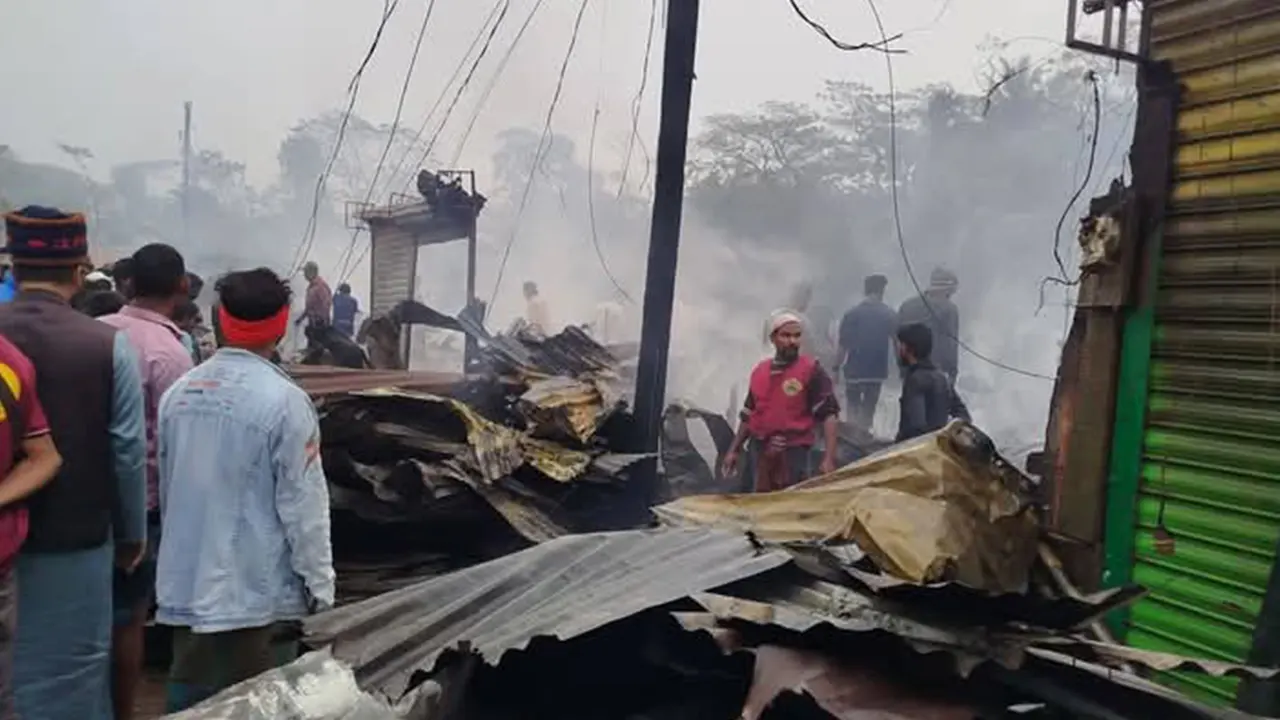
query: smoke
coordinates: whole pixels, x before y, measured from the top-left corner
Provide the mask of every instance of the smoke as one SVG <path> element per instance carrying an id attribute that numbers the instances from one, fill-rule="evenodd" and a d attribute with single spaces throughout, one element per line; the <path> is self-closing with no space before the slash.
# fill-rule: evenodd
<path id="1" fill-rule="evenodd" d="M 899 194 L 902 234 L 899 239 L 885 182 L 862 180 L 867 189 L 838 193 L 820 183 L 801 187 L 725 181 L 720 175 L 709 191 L 699 153 L 714 141 L 723 168 L 733 143 L 706 135 L 716 127 L 707 124 L 691 151 L 691 175 L 681 239 L 667 394 L 722 413 L 741 401 L 748 369 L 767 353 L 760 332 L 768 313 L 784 304 L 798 282 L 815 285 L 814 305 L 832 309 L 835 319 L 861 299 L 863 277 L 878 272 L 890 278 L 886 301 L 895 306 L 918 292 L 911 279 L 924 286 L 933 267 L 949 267 L 960 277 L 961 338 L 974 352 L 962 351 L 959 387 L 978 423 L 1006 447 L 1039 443 L 1076 290 L 1042 282 L 1059 273 L 1054 257 L 1055 229 L 1071 196 L 1084 185 L 1081 201 L 1068 211 L 1058 243 L 1069 273 L 1076 267 L 1075 221 L 1085 213 L 1089 197 L 1105 192 L 1107 180 L 1121 173 L 1134 110 L 1126 75 L 1103 78 L 1100 132 L 1092 138 L 1091 84 L 1079 61 L 1036 67 L 1014 65 L 1014 76 L 990 96 L 961 96 L 947 88 L 916 91 L 900 99 Z M 500 328 L 525 311 L 519 288 L 525 279 L 537 282 L 558 325 L 593 323 L 603 304 L 618 305 L 627 339 L 638 339 L 648 236 L 648 207 L 644 199 L 617 195 L 612 175 L 586 173 L 582 159 L 587 150 L 557 137 L 562 152 L 553 169 L 530 170 L 531 153 L 516 148 L 495 154 L 495 177 L 534 178 L 527 206 L 517 222 L 514 209 L 523 188 L 518 181 L 498 189 L 482 221 L 480 295 L 486 300 L 498 272 L 496 263 L 511 242 L 510 255 L 491 308 L 491 326 Z M 850 142 L 852 153 L 869 156 L 867 175 L 885 176 L 887 132 L 882 122 Z M 891 378 L 883 391 L 876 430 L 891 436 L 897 421 L 896 380 Z M 761 116 L 734 119 L 736 132 L 774 132 L 780 117 L 768 107 Z M 804 172 L 826 172 L 831 159 L 819 157 Z M 868 94 L 864 100 L 883 114 L 884 97 Z M 596 222 L 593 231 L 587 192 L 594 193 Z M 950 103 L 958 120 L 938 119 Z M 1091 153 L 1095 166 L 1086 184 L 1085 169 Z M 757 158 L 733 158 L 735 168 Z M 834 333 L 834 326 L 809 330 Z"/>

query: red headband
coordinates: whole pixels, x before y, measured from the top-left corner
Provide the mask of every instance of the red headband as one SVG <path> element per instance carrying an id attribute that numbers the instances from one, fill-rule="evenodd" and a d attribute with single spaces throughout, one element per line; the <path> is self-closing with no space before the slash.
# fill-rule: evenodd
<path id="1" fill-rule="evenodd" d="M 273 344 L 280 340 L 287 332 L 289 315 L 289 306 L 284 306 L 274 315 L 264 319 L 254 321 L 239 319 L 228 313 L 223 305 L 219 305 L 218 310 L 219 328 L 223 338 L 228 345 L 246 348 L 257 348 Z"/>

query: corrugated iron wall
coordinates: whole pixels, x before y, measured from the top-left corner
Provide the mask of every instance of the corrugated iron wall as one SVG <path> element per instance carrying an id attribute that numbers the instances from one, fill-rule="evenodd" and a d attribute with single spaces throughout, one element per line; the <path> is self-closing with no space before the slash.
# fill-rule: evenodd
<path id="1" fill-rule="evenodd" d="M 389 311 L 398 303 L 412 298 L 416 268 L 417 244 L 413 234 L 391 223 L 379 223 L 371 228 L 372 241 L 370 308 L 370 313 L 374 315 Z"/>
<path id="2" fill-rule="evenodd" d="M 1238 662 L 1248 661 L 1280 534 L 1280 0 L 1148 0 L 1143 11 L 1150 26 L 1150 57 L 1170 62 L 1182 89 L 1177 125 L 1174 179 L 1160 245 L 1144 424 L 1125 433 L 1118 408 L 1116 436 L 1141 437 L 1141 462 L 1130 536 L 1108 531 L 1108 557 L 1128 557 L 1130 578 L 1152 589 L 1151 596 L 1134 607 L 1127 618 L 1126 641 L 1136 646 Z M 1236 695 L 1236 680 L 1171 674 L 1161 679 L 1193 695 L 1230 703 Z"/>

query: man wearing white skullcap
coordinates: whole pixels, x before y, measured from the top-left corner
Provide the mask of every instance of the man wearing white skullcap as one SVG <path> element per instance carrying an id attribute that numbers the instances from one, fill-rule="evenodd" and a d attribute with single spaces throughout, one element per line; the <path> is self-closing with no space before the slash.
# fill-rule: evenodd
<path id="1" fill-rule="evenodd" d="M 771 314 L 769 321 L 769 336 L 775 351 L 773 357 L 761 361 L 752 372 L 737 434 L 724 459 L 724 475 L 731 476 L 737 474 L 740 454 L 745 446 L 748 452 L 749 476 L 757 493 L 784 489 L 812 476 L 816 428 L 823 428 L 823 453 L 817 469 L 823 474 L 834 471 L 839 406 L 834 394 L 832 379 L 814 357 L 800 351 L 805 330 L 803 317 L 798 312 L 785 310 Z"/>

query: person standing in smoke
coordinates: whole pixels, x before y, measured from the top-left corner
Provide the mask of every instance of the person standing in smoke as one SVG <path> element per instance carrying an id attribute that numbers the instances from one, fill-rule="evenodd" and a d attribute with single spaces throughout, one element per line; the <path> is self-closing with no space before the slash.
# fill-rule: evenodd
<path id="1" fill-rule="evenodd" d="M 971 420 L 967 408 L 955 390 L 952 380 L 931 362 L 933 338 L 929 327 L 920 322 L 901 326 L 896 333 L 897 356 L 903 372 L 899 427 L 895 442 L 903 442 L 940 429 L 953 419 Z"/>
<path id="2" fill-rule="evenodd" d="M 221 345 L 214 356 L 179 379 L 162 398 L 159 411 L 160 503 L 163 529 L 157 567 L 157 623 L 173 627 L 173 657 L 168 686 L 168 713 L 183 710 L 231 685 L 264 672 L 276 664 L 273 643 L 282 626 L 334 605 L 335 582 L 330 533 L 328 488 L 320 458 L 320 433 L 311 398 L 271 359 L 289 324 L 290 292 L 288 284 L 268 268 L 231 273 L 218 282 L 217 330 Z"/>
<path id="3" fill-rule="evenodd" d="M 928 288 L 918 296 L 910 298 L 901 305 L 898 313 L 899 327 L 914 324 L 923 324 L 930 329 L 933 341 L 933 363 L 954 382 L 958 375 L 959 341 L 959 312 L 952 300 L 958 288 L 958 280 L 955 274 L 946 268 L 939 267 L 932 271 Z"/>
<path id="4" fill-rule="evenodd" d="M 358 301 L 351 293 L 351 286 L 344 282 L 337 287 L 337 293 L 333 298 L 333 328 L 347 338 L 353 338 L 355 334 L 355 324 L 356 318 L 360 311 Z"/>
<path id="5" fill-rule="evenodd" d="M 867 277 L 864 282 L 865 299 L 848 311 L 841 320 L 839 331 L 839 341 L 849 418 L 865 429 L 871 429 L 883 382 L 888 378 L 893 337 L 898 323 L 896 314 L 883 300 L 887 280 L 884 275 L 875 274 Z"/>
<path id="6" fill-rule="evenodd" d="M 737 474 L 740 453 L 745 444 L 749 454 L 749 477 L 753 477 L 756 493 L 785 489 L 812 476 L 816 429 L 821 425 L 823 432 L 823 452 L 817 471 L 823 475 L 835 470 L 839 406 L 830 377 L 815 358 L 801 351 L 803 320 L 798 314 L 785 312 L 773 315 L 770 334 L 775 350 L 774 357 L 761 361 L 752 371 L 737 433 L 723 461 L 723 474 L 728 477 Z"/>
<path id="7" fill-rule="evenodd" d="M 530 328 L 543 335 L 548 335 L 552 333 L 550 314 L 546 300 L 541 296 L 537 284 L 531 281 L 526 281 L 523 286 L 523 292 L 526 302 L 526 311 L 525 318 Z"/>

